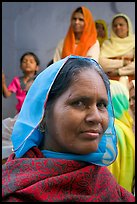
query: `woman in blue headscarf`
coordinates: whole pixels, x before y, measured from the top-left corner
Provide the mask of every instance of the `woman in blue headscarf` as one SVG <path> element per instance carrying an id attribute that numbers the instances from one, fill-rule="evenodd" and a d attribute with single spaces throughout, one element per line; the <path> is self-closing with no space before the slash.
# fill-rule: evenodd
<path id="1" fill-rule="evenodd" d="M 115 179 L 106 167 L 115 161 L 117 155 L 116 140 L 116 135 L 114 127 L 114 118 L 111 100 L 109 80 L 99 65 L 95 60 L 87 58 L 75 56 L 69 56 L 51 65 L 37 76 L 28 93 L 16 122 L 11 136 L 14 153 L 10 155 L 7 161 L 3 166 L 3 183 L 2 185 L 3 201 L 34 201 L 51 202 L 68 201 L 79 202 L 122 201 L 135 201 L 134 196 L 116 183 Z"/>

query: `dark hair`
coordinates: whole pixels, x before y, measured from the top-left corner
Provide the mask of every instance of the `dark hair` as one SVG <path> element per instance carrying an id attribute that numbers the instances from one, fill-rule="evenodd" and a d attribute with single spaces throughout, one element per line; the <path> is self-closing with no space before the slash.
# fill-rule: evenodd
<path id="1" fill-rule="evenodd" d="M 96 29 L 98 29 L 98 26 L 101 24 L 103 26 L 103 30 L 105 30 L 103 23 L 101 23 L 95 22 Z"/>
<path id="2" fill-rule="evenodd" d="M 127 19 L 126 18 L 126 17 L 120 15 L 118 16 L 117 16 L 113 19 L 112 24 L 113 26 L 114 21 L 118 18 L 120 17 L 124 19 L 129 27 Z"/>
<path id="3" fill-rule="evenodd" d="M 83 13 L 82 9 L 83 8 L 79 7 L 72 13 L 76 13 L 76 12 L 84 14 Z"/>
<path id="4" fill-rule="evenodd" d="M 75 58 L 69 58 L 62 68 L 60 72 L 55 80 L 55 81 L 49 93 L 47 104 L 47 106 L 48 106 L 54 103 L 54 102 L 60 95 L 66 91 L 74 79 L 75 76 L 82 70 L 91 69 L 97 71 L 102 78 L 105 84 L 107 90 L 108 92 L 108 87 L 109 81 L 107 76 L 104 72 L 100 66 L 95 60 L 91 61 L 90 59 L 86 58 L 87 59 Z"/>
<path id="5" fill-rule="evenodd" d="M 54 63 L 53 59 L 51 59 L 48 63 L 46 67 L 47 67 Z"/>
<path id="6" fill-rule="evenodd" d="M 30 55 L 34 57 L 35 60 L 37 65 L 40 65 L 40 61 L 36 54 L 35 54 L 32 52 L 27 52 L 23 54 L 20 59 L 20 64 L 21 64 L 23 60 L 26 55 Z"/>

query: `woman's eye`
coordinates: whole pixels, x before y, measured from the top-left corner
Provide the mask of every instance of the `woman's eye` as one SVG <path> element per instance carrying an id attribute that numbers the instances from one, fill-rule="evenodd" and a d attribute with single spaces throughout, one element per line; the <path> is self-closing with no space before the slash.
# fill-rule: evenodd
<path id="1" fill-rule="evenodd" d="M 73 106 L 78 107 L 85 107 L 85 105 L 83 101 L 76 101 L 72 103 Z"/>
<path id="2" fill-rule="evenodd" d="M 31 64 L 35 63 L 35 61 L 30 61 Z"/>
<path id="3" fill-rule="evenodd" d="M 107 104 L 105 102 L 101 102 L 97 104 L 97 107 L 101 109 L 105 109 L 104 108 L 106 109 L 107 108 Z"/>

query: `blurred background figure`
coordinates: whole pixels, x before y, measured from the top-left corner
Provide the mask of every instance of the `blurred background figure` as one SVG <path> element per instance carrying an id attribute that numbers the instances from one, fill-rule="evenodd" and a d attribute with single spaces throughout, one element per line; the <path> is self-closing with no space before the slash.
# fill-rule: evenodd
<path id="1" fill-rule="evenodd" d="M 39 66 L 40 62 L 37 56 L 32 52 L 27 52 L 23 54 L 20 59 L 20 69 L 22 70 L 23 76 L 15 76 L 12 81 L 7 88 L 6 82 L 5 75 L 6 74 L 2 73 L 2 89 L 3 95 L 6 99 L 7 98 L 11 96 L 11 94 L 15 93 L 18 102 L 16 106 L 17 113 L 19 113 L 22 106 L 24 100 L 28 91 L 28 90 L 36 77 L 37 71 L 39 70 Z"/>
<path id="2" fill-rule="evenodd" d="M 130 112 L 132 116 L 134 121 L 133 126 L 133 130 L 135 134 L 135 80 L 131 80 L 133 81 L 130 81 L 129 86 L 129 100 L 130 108 Z"/>
<path id="3" fill-rule="evenodd" d="M 105 20 L 101 19 L 99 19 L 95 21 L 95 23 L 97 31 L 97 37 L 101 48 L 103 42 L 108 39 L 108 31 L 107 22 L 106 24 Z"/>
<path id="4" fill-rule="evenodd" d="M 133 192 L 134 185 L 135 169 L 135 136 L 133 130 L 132 131 L 133 120 L 130 114 L 129 113 L 129 95 L 128 91 L 124 85 L 118 81 L 114 80 L 110 80 L 110 88 L 112 96 L 112 103 L 114 111 L 115 122 L 114 124 L 116 131 L 118 143 L 117 144 L 118 151 L 118 155 L 114 163 L 109 166 L 108 167 L 108 168 L 115 177 L 118 183 L 130 192 L 134 193 Z"/>
<path id="5" fill-rule="evenodd" d="M 92 15 L 91 11 L 87 8 L 83 6 L 78 8 L 72 13 L 70 21 L 70 25 L 67 33 L 64 39 L 63 39 L 59 42 L 55 51 L 54 58 L 53 57 L 54 62 L 55 62 L 63 58 L 72 54 L 75 55 L 93 58 L 93 60 L 94 58 L 97 62 L 99 58 L 100 48 L 99 43 L 97 39 L 97 33 L 94 20 L 92 16 Z"/>
<path id="6" fill-rule="evenodd" d="M 17 114 L 12 118 L 13 117 L 8 117 L 2 120 L 2 162 L 4 163 L 7 159 L 7 158 L 12 152 L 11 134 L 15 123 L 17 119 L 19 113 L 23 104 L 24 100 L 29 89 L 36 77 L 39 69 L 40 61 L 36 54 L 35 54 L 32 52 L 26 52 L 21 56 L 20 61 L 20 69 L 22 70 L 23 74 L 23 76 L 15 76 L 7 88 L 5 76 L 4 71 L 2 74 L 2 87 L 3 95 L 5 98 L 10 97 L 14 92 L 16 95 L 16 97 L 18 102 L 16 106 L 16 108 Z"/>
<path id="7" fill-rule="evenodd" d="M 122 13 L 118 14 L 116 14 L 112 19 L 110 35 L 110 39 L 105 41 L 104 42 L 101 47 L 100 53 L 100 57 L 99 61 L 104 70 L 110 79 L 118 80 L 125 84 L 128 89 L 129 80 L 134 80 L 135 78 L 135 36 L 133 32 L 132 25 L 132 24 L 128 16 Z"/>

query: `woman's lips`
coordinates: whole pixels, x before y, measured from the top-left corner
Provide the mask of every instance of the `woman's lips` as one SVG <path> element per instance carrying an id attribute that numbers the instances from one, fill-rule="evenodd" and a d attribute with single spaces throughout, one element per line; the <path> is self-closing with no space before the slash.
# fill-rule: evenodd
<path id="1" fill-rule="evenodd" d="M 79 134 L 83 137 L 82 138 L 93 140 L 101 138 L 100 137 L 100 133 L 96 132 L 86 132 L 88 131 L 84 132 L 83 132 Z"/>

